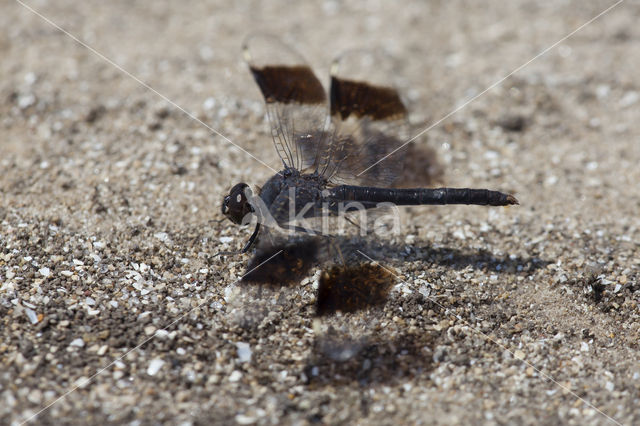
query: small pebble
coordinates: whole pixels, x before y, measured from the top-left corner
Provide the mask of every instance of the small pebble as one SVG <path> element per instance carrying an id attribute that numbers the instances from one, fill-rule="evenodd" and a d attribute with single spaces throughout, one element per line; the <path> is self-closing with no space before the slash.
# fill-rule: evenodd
<path id="1" fill-rule="evenodd" d="M 154 237 L 161 241 L 166 242 L 170 241 L 169 240 L 169 237 L 167 233 L 165 232 L 159 232 L 154 234 Z"/>
<path id="2" fill-rule="evenodd" d="M 20 109 L 25 109 L 35 104 L 36 100 L 35 96 L 33 94 L 29 93 L 24 95 L 19 96 L 18 101 L 18 105 Z"/>
<path id="3" fill-rule="evenodd" d="M 70 344 L 70 346 L 77 347 L 79 347 L 80 348 L 85 346 L 85 343 L 83 339 L 81 338 L 75 338 Z"/>
<path id="4" fill-rule="evenodd" d="M 624 94 L 624 95 L 620 101 L 620 106 L 624 108 L 631 106 L 638 102 L 639 99 L 640 101 L 640 94 L 636 91 L 629 91 Z"/>
<path id="5" fill-rule="evenodd" d="M 249 344 L 247 343 L 241 342 L 237 342 L 236 344 L 238 357 L 239 361 L 244 363 L 245 362 L 250 362 L 252 356 L 252 352 Z"/>
<path id="6" fill-rule="evenodd" d="M 157 358 L 155 359 L 154 359 L 150 362 L 146 372 L 147 372 L 148 375 L 153 376 L 157 374 L 160 369 L 161 369 L 165 362 L 164 360 Z"/>
<path id="7" fill-rule="evenodd" d="M 236 370 L 234 370 L 229 376 L 229 382 L 237 382 L 242 378 L 242 374 L 240 371 Z"/>
<path id="8" fill-rule="evenodd" d="M 253 424 L 257 422 L 257 418 L 254 417 L 241 414 L 239 414 L 235 416 L 235 420 L 237 424 L 244 425 L 248 425 Z"/>
<path id="9" fill-rule="evenodd" d="M 25 312 L 31 324 L 35 324 L 39 322 L 38 317 L 35 311 L 29 308 L 25 308 Z"/>

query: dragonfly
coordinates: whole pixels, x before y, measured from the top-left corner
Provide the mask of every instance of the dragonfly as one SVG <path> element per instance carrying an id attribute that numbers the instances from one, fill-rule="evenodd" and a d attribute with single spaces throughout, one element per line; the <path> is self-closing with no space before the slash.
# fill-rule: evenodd
<path id="1" fill-rule="evenodd" d="M 236 225 L 255 223 L 254 231 L 242 249 L 236 252 L 221 252 L 226 255 L 256 251 L 248 266 L 244 281 L 286 285 L 300 280 L 323 254 L 319 238 L 331 235 L 331 231 L 317 225 L 329 218 L 346 217 L 355 212 L 375 212 L 385 206 L 443 205 L 454 204 L 504 206 L 520 204 L 513 195 L 489 189 L 459 188 L 397 188 L 392 185 L 403 170 L 403 154 L 407 140 L 408 110 L 390 79 L 393 73 L 383 66 L 376 53 L 368 51 L 350 51 L 340 56 L 332 63 L 328 93 L 300 53 L 276 37 L 261 35 L 247 38 L 243 46 L 243 53 L 252 75 L 264 98 L 273 143 L 283 168 L 255 190 L 243 182 L 234 185 L 222 201 L 222 214 Z M 346 262 L 343 256 L 341 265 L 335 265 L 322 272 L 318 292 L 317 311 L 320 315 L 337 311 L 349 312 L 384 302 L 393 281 L 393 273 L 376 264 Z M 286 237 L 275 238 L 275 234 L 282 235 L 286 230 Z"/>

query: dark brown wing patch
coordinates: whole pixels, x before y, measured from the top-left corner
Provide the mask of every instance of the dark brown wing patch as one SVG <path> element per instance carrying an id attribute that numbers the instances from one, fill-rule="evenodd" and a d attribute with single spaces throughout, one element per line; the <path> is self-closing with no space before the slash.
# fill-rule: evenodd
<path id="1" fill-rule="evenodd" d="M 316 305 L 316 314 L 320 316 L 330 315 L 338 311 L 346 313 L 353 312 L 373 306 L 378 306 L 384 304 L 395 281 L 394 276 L 387 270 L 376 264 L 363 264 L 349 267 L 335 266 L 323 273 L 320 279 Z"/>
<path id="2" fill-rule="evenodd" d="M 389 87 L 376 86 L 363 82 L 340 79 L 334 76 L 331 79 L 331 91 L 330 95 L 331 111 L 332 116 L 339 116 L 342 120 L 346 120 L 352 114 L 358 118 L 367 116 L 374 120 L 393 120 L 406 116 L 407 111 L 396 90 Z"/>
<path id="3" fill-rule="evenodd" d="M 323 86 L 308 66 L 265 66 L 260 68 L 252 66 L 250 68 L 256 82 L 261 90 L 266 102 L 271 103 L 280 102 L 286 104 L 292 103 L 309 104 L 316 104 L 325 102 L 326 98 L 325 92 Z"/>

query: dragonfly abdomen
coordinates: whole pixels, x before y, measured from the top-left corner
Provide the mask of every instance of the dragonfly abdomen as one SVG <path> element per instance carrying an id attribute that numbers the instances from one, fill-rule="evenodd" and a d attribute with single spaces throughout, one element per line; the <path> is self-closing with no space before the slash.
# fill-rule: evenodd
<path id="1" fill-rule="evenodd" d="M 351 201 L 367 203 L 392 203 L 399 206 L 406 205 L 435 205 L 458 204 L 501 206 L 519 204 L 517 199 L 511 195 L 496 191 L 485 189 L 457 188 L 412 188 L 406 189 L 367 187 L 342 185 L 330 189 L 327 198 L 337 201 Z"/>

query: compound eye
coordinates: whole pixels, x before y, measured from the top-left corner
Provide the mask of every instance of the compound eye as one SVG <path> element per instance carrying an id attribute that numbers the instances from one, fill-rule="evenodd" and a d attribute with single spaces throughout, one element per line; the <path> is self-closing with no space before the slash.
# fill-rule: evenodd
<path id="1" fill-rule="evenodd" d="M 252 209 L 244 192 L 248 186 L 243 183 L 239 183 L 232 188 L 229 194 L 224 198 L 222 208 L 222 213 L 233 222 L 237 224 L 241 224 L 244 217 L 253 210 Z"/>
<path id="2" fill-rule="evenodd" d="M 231 190 L 229 197 L 228 195 L 230 207 L 232 210 L 236 209 L 241 208 L 247 203 L 247 199 L 244 193 L 245 187 L 237 185 Z"/>

